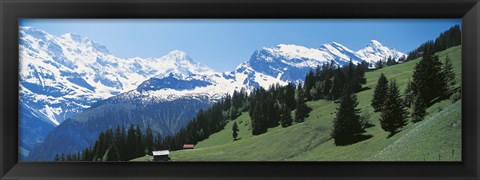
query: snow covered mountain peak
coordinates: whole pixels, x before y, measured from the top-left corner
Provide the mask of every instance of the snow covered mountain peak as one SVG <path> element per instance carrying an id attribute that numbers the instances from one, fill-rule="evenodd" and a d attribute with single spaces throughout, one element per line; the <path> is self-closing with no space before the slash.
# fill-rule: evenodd
<path id="1" fill-rule="evenodd" d="M 383 46 L 382 43 L 381 44 L 378 40 L 374 40 L 374 39 L 370 41 L 368 45 L 370 46 L 377 47 L 382 47 Z"/>
<path id="2" fill-rule="evenodd" d="M 273 48 L 262 48 L 268 51 L 276 54 L 279 55 L 281 54 L 288 55 L 291 57 L 294 57 L 302 55 L 304 53 L 315 51 L 315 49 L 313 48 L 309 48 L 302 46 L 291 44 L 280 44 Z"/>
<path id="3" fill-rule="evenodd" d="M 343 46 L 343 45 L 335 41 L 334 40 L 331 44 L 342 46 Z"/>
<path id="4" fill-rule="evenodd" d="M 60 36 L 60 38 L 66 43 L 68 43 L 77 47 L 78 48 L 84 48 L 89 50 L 106 54 L 110 54 L 109 50 L 103 45 L 88 38 L 82 37 L 81 35 L 74 33 L 67 33 Z"/>
<path id="5" fill-rule="evenodd" d="M 166 55 L 161 57 L 157 59 L 156 64 L 157 74 L 154 78 L 163 78 L 168 77 L 172 75 L 176 77 L 184 79 L 193 75 L 198 75 L 213 74 L 217 72 L 207 66 L 196 61 L 189 57 L 187 53 L 179 50 L 173 50 Z"/>
<path id="6" fill-rule="evenodd" d="M 172 51 L 170 51 L 167 55 L 163 56 L 170 59 L 172 59 L 182 60 L 193 61 L 187 54 L 188 53 L 178 50 L 174 50 Z"/>
<path id="7" fill-rule="evenodd" d="M 48 34 L 48 33 L 44 31 L 31 26 L 20 26 L 19 29 L 20 34 L 27 35 L 27 34 L 38 38 L 43 36 L 44 37 L 50 34 Z"/>
<path id="8" fill-rule="evenodd" d="M 333 42 L 328 45 L 330 45 L 334 47 L 335 47 L 347 50 L 352 51 L 352 50 L 341 44 L 337 42 Z M 324 45 L 326 45 L 325 43 Z"/>
<path id="9" fill-rule="evenodd" d="M 276 47 L 281 50 L 287 51 L 292 50 L 309 49 L 307 48 L 306 47 L 293 44 L 278 44 Z M 273 49 L 271 48 L 264 48 L 267 49 Z"/>
<path id="10" fill-rule="evenodd" d="M 271 61 L 275 58 L 278 58 L 285 63 L 290 64 L 295 64 L 298 66 L 308 66 L 310 63 L 305 64 L 303 61 L 301 62 L 298 60 L 317 60 L 322 61 L 327 59 L 328 54 L 318 49 L 314 48 L 310 48 L 302 46 L 290 44 L 280 44 L 275 47 L 269 48 L 263 48 L 262 51 L 254 53 L 259 55 L 259 58 L 265 58 L 266 61 Z"/>
<path id="11" fill-rule="evenodd" d="M 66 39 L 64 40 L 69 40 L 77 43 L 81 43 L 87 40 L 87 38 L 84 38 L 78 34 L 74 33 L 67 33 L 62 35 L 61 34 L 61 38 Z"/>
<path id="12" fill-rule="evenodd" d="M 371 40 L 366 46 L 365 48 L 358 51 L 356 53 L 360 58 L 370 63 L 374 63 L 380 61 L 385 61 L 390 57 L 396 60 L 397 60 L 402 57 L 406 57 L 406 54 L 399 51 L 393 48 L 390 48 L 385 46 L 378 41 L 376 40 Z"/>
<path id="13" fill-rule="evenodd" d="M 349 59 L 351 58 L 358 59 L 354 53 L 354 51 L 341 44 L 337 42 L 333 42 L 329 44 L 323 44 L 320 48 L 330 53 L 335 56 L 337 56 L 343 59 Z"/>

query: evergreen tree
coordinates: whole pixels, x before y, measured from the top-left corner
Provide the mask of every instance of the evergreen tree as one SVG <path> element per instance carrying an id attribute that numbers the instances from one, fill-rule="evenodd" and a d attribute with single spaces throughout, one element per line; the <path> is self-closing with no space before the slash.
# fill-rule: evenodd
<path id="1" fill-rule="evenodd" d="M 235 120 L 234 123 L 232 127 L 232 136 L 234 141 L 237 140 L 238 134 L 239 129 L 237 124 Z"/>
<path id="2" fill-rule="evenodd" d="M 298 99 L 297 97 L 297 102 L 295 114 L 295 122 L 300 123 L 300 122 L 304 122 L 305 118 L 307 118 L 309 115 L 310 110 L 311 112 L 311 108 L 306 105 L 306 99 L 302 88 L 299 88 L 297 93 Z"/>
<path id="3" fill-rule="evenodd" d="M 358 103 L 356 95 L 352 93 L 352 91 L 348 89 L 345 90 L 346 93 L 341 99 L 340 105 L 337 111 L 336 117 L 334 121 L 334 128 L 331 135 L 335 140 L 335 145 L 344 145 L 349 143 L 353 141 L 356 134 L 365 132 L 360 122 L 360 110 L 356 108 L 358 105 Z"/>
<path id="4" fill-rule="evenodd" d="M 145 151 L 144 146 L 143 135 L 141 129 L 139 125 L 137 125 L 136 128 L 135 132 L 136 138 L 136 145 L 135 149 L 136 147 L 135 153 L 136 151 L 136 157 L 144 156 L 145 155 L 144 153 Z"/>
<path id="5" fill-rule="evenodd" d="M 321 97 L 321 95 L 318 90 L 319 83 L 320 82 L 316 83 L 314 87 L 310 90 L 311 99 L 317 101 L 315 100 L 319 100 Z"/>
<path id="6" fill-rule="evenodd" d="M 231 104 L 232 98 L 230 95 L 231 94 L 227 94 L 224 100 L 223 108 L 224 106 L 223 110 L 227 111 L 228 110 L 231 108 Z"/>
<path id="7" fill-rule="evenodd" d="M 355 79 L 354 83 L 355 83 L 354 89 L 354 93 L 361 91 L 362 87 L 362 85 L 366 84 L 366 79 L 365 74 L 368 69 L 368 63 L 367 63 L 364 61 L 362 61 L 362 63 L 356 66 L 355 69 Z"/>
<path id="8" fill-rule="evenodd" d="M 333 76 L 331 76 L 324 80 L 321 87 L 322 87 L 321 91 L 323 92 L 320 93 L 324 99 L 326 99 L 331 100 L 332 98 L 330 90 L 332 89 L 332 86 Z"/>
<path id="9" fill-rule="evenodd" d="M 96 142 L 95 141 L 94 150 L 94 158 L 97 159 L 102 157 L 108 148 L 107 145 L 107 140 L 105 134 L 107 132 L 101 132 Z"/>
<path id="10" fill-rule="evenodd" d="M 126 155 L 126 141 L 127 136 L 125 131 L 125 127 L 122 125 L 118 125 L 115 131 L 115 145 L 122 151 L 119 151 L 121 159 L 123 160 L 127 160 L 129 159 L 125 159 Z"/>
<path id="11" fill-rule="evenodd" d="M 244 97 L 243 90 L 244 92 L 243 87 L 242 90 L 240 92 L 236 91 L 235 90 L 232 96 L 232 102 L 230 110 L 230 119 L 236 119 L 239 115 L 240 117 L 242 110 L 243 112 Z"/>
<path id="12" fill-rule="evenodd" d="M 384 64 L 382 60 L 378 60 L 375 65 L 376 70 L 377 69 L 380 69 L 384 67 Z"/>
<path id="13" fill-rule="evenodd" d="M 414 98 L 413 105 L 411 113 L 412 122 L 416 123 L 417 122 L 422 121 L 426 114 L 426 105 L 422 97 L 418 95 Z"/>
<path id="14" fill-rule="evenodd" d="M 263 120 L 265 119 L 262 112 L 263 106 L 262 108 L 262 103 L 258 102 L 257 101 L 254 105 L 250 114 L 251 120 L 252 131 L 252 135 L 258 135 L 266 132 L 267 130 L 267 129 L 262 121 Z"/>
<path id="15" fill-rule="evenodd" d="M 353 77 L 354 79 L 355 73 L 355 67 L 356 67 L 352 60 L 353 59 L 350 59 L 348 64 L 345 68 L 344 66 L 346 76 L 346 80 L 348 81 L 352 81 Z"/>
<path id="16" fill-rule="evenodd" d="M 54 161 L 59 161 L 60 159 L 58 154 L 56 154 L 54 158 Z"/>
<path id="17" fill-rule="evenodd" d="M 381 122 L 381 126 L 385 131 L 390 132 L 390 136 L 394 135 L 399 129 L 407 124 L 407 113 L 403 104 L 397 84 L 394 78 L 390 83 L 386 97 L 382 108 L 380 122 Z"/>
<path id="18" fill-rule="evenodd" d="M 356 75 L 355 69 L 355 65 L 353 63 L 351 59 L 350 60 L 349 64 L 345 67 L 344 66 L 345 80 L 345 85 L 354 92 L 357 90 Z M 343 89 L 345 90 L 344 87 Z M 343 97 L 343 94 L 342 95 Z"/>
<path id="19" fill-rule="evenodd" d="M 316 82 L 321 81 L 321 76 L 323 75 L 320 75 L 324 72 L 322 72 L 322 68 L 319 66 L 318 65 L 315 69 L 314 80 Z"/>
<path id="20" fill-rule="evenodd" d="M 146 154 L 151 154 L 154 149 L 154 137 L 152 128 L 149 126 L 148 125 L 146 130 L 145 137 L 145 141 L 144 139 L 146 149 L 144 150 L 148 153 Z"/>
<path id="21" fill-rule="evenodd" d="M 292 83 L 288 83 L 286 87 L 285 88 L 285 104 L 290 111 L 294 110 L 296 108 L 295 93 L 295 87 Z"/>
<path id="22" fill-rule="evenodd" d="M 363 73 L 364 74 L 368 71 L 369 63 L 367 61 L 363 60 L 358 66 Z M 366 79 L 365 80 L 366 82 Z"/>
<path id="23" fill-rule="evenodd" d="M 311 71 L 306 75 L 304 87 L 305 91 L 304 90 L 304 95 L 307 100 L 308 101 L 312 100 L 312 97 L 310 93 L 311 89 L 314 87 L 315 83 L 315 78 L 314 73 L 315 72 Z"/>
<path id="24" fill-rule="evenodd" d="M 325 63 L 323 64 L 321 70 L 319 67 L 316 76 L 316 80 L 315 87 L 317 91 L 316 94 L 318 99 L 326 99 L 330 100 L 332 99 L 331 94 L 333 77 L 335 73 L 335 67 L 333 62 L 329 63 Z"/>
<path id="25" fill-rule="evenodd" d="M 91 161 L 92 159 L 91 160 L 90 155 L 89 148 L 85 148 L 82 152 L 81 159 L 83 161 Z"/>
<path id="26" fill-rule="evenodd" d="M 382 72 L 377 82 L 377 85 L 374 91 L 374 94 L 372 100 L 371 105 L 374 109 L 374 112 L 378 112 L 382 110 L 383 103 L 386 97 L 386 96 L 388 89 L 388 81 L 386 77 L 385 77 L 383 73 Z"/>
<path id="27" fill-rule="evenodd" d="M 106 145 L 107 151 L 111 153 L 107 159 L 109 161 L 118 161 L 120 160 L 120 156 L 118 150 L 118 149 L 115 143 L 113 130 L 112 129 L 108 129 L 105 134 L 106 140 Z M 114 153 L 112 149 L 116 149 L 116 151 Z"/>
<path id="28" fill-rule="evenodd" d="M 241 111 L 242 110 L 234 106 L 231 106 L 230 110 L 229 111 L 229 119 L 234 120 L 232 119 L 236 119 L 239 115 L 240 117 Z"/>
<path id="29" fill-rule="evenodd" d="M 442 97 L 447 89 L 447 85 L 445 79 L 444 73 L 442 71 L 442 64 L 439 60 L 437 56 L 433 54 L 433 50 L 428 46 L 425 50 L 422 60 L 415 66 L 413 77 L 413 83 L 414 95 L 421 95 L 426 104 L 438 97 Z"/>
<path id="30" fill-rule="evenodd" d="M 120 154 L 118 149 L 115 145 L 111 144 L 113 145 L 108 149 L 106 153 L 107 159 L 105 160 L 110 161 L 118 161 L 122 160 L 120 158 Z"/>
<path id="31" fill-rule="evenodd" d="M 286 105 L 282 106 L 281 105 L 280 114 L 280 122 L 282 127 L 287 127 L 291 125 L 292 125 L 293 120 L 291 116 L 291 112 L 286 106 Z"/>
<path id="32" fill-rule="evenodd" d="M 445 63 L 442 70 L 444 75 L 446 87 L 447 91 L 446 89 L 444 96 L 447 97 L 451 95 L 453 93 L 454 89 L 453 90 L 455 83 L 456 85 L 455 78 L 455 74 L 453 70 L 453 66 L 451 62 L 451 60 L 447 54 L 445 61 Z"/>
<path id="33" fill-rule="evenodd" d="M 390 56 L 389 57 L 387 61 L 387 66 L 391 66 L 396 64 L 395 60 Z"/>
<path id="34" fill-rule="evenodd" d="M 331 97 L 332 95 L 332 100 L 336 100 L 336 99 L 341 97 L 345 88 L 345 75 L 341 69 L 339 68 L 338 67 L 335 71 L 335 74 L 333 78 L 333 82 L 332 87 L 330 91 Z"/>
<path id="35" fill-rule="evenodd" d="M 125 159 L 132 159 L 136 157 L 138 157 L 136 153 L 137 141 L 136 137 L 136 132 L 133 124 L 131 124 L 128 129 L 127 134 L 127 139 L 125 151 L 126 151 L 126 155 Z"/>
<path id="36" fill-rule="evenodd" d="M 413 84 L 411 80 L 408 80 L 407 86 L 404 92 L 404 106 L 407 107 L 411 107 L 412 104 L 414 100 L 415 96 L 414 91 Z"/>
<path id="37" fill-rule="evenodd" d="M 262 103 L 264 103 L 264 106 L 263 106 L 265 109 L 263 111 L 266 123 L 266 128 L 269 128 L 278 126 L 279 124 L 280 117 L 279 113 L 278 109 L 279 110 L 276 99 L 274 99 L 273 92 L 274 91 L 270 90 L 267 93 L 267 95 Z"/>

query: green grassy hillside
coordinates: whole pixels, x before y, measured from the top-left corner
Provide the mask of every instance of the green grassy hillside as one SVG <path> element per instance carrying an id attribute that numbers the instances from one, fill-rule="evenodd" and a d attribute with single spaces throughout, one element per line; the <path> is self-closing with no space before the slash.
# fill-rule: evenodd
<path id="1" fill-rule="evenodd" d="M 278 161 L 289 160 L 308 161 L 312 160 L 319 161 L 361 161 L 418 160 L 422 161 L 439 160 L 461 160 L 461 100 L 453 104 L 448 100 L 442 101 L 428 108 L 425 120 L 414 124 L 410 123 L 394 136 L 387 138 L 389 134 L 382 129 L 379 124 L 379 113 L 373 113 L 370 104 L 379 75 L 383 72 L 389 80 L 396 79 L 402 93 L 413 73 L 413 69 L 418 59 L 401 64 L 366 73 L 367 84 L 363 86 L 368 89 L 358 93 L 359 108 L 370 113 L 370 120 L 375 126 L 367 129 L 365 134 L 373 137 L 348 146 L 336 146 L 330 136 L 336 109 L 339 104 L 323 100 L 306 103 L 313 109 L 304 123 L 295 124 L 287 128 L 277 127 L 269 129 L 267 133 L 256 136 L 251 136 L 249 113 L 244 113 L 236 120 L 239 125 L 239 140 L 232 141 L 232 128 L 233 121 L 229 122 L 223 130 L 212 135 L 207 139 L 198 143 L 195 150 L 187 150 L 173 151 L 170 156 L 173 161 L 218 161 L 227 160 Z M 461 78 L 461 47 L 457 46 L 437 53 L 443 62 L 447 54 L 452 60 L 456 76 L 457 86 L 460 86 Z M 146 160 L 150 157 L 143 157 L 135 160 Z"/>

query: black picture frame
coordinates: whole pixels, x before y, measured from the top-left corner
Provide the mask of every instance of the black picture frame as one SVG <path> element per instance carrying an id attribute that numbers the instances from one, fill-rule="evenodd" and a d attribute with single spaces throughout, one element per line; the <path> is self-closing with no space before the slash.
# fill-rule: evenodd
<path id="1" fill-rule="evenodd" d="M 473 179 L 479 179 L 480 146 L 479 131 L 479 99 L 480 21 L 480 4 L 478 0 L 316 0 L 150 0 L 62 0 L 0 0 L 0 7 L 0 46 L 1 52 L 0 69 L 0 179 Z M 121 162 L 17 162 L 18 150 L 18 47 L 18 18 L 248 18 L 411 18 L 462 18 L 462 117 L 463 121 L 462 138 L 462 162 L 311 162 L 185 162 L 163 163 Z"/>

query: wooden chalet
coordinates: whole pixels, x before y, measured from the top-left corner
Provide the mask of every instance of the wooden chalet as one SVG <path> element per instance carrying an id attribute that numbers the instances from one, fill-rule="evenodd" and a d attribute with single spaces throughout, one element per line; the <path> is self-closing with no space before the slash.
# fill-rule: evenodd
<path id="1" fill-rule="evenodd" d="M 160 151 L 152 151 L 153 157 L 154 157 L 154 161 L 166 161 L 170 160 L 169 155 L 169 150 L 162 150 Z"/>

